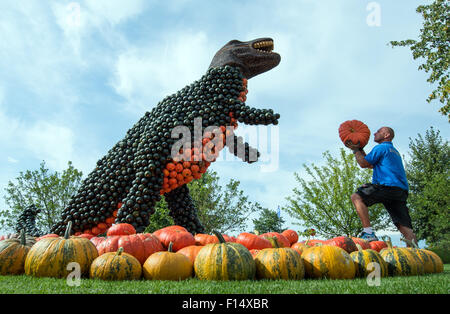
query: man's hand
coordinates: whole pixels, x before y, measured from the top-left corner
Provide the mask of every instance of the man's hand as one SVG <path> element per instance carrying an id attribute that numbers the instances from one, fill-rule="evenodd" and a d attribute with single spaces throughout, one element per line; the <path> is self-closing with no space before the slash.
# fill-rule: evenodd
<path id="1" fill-rule="evenodd" d="M 357 144 L 353 144 L 350 140 L 347 140 L 344 145 L 349 148 L 353 150 L 353 152 L 360 151 L 361 147 L 360 148 L 360 144 L 359 140 Z"/>

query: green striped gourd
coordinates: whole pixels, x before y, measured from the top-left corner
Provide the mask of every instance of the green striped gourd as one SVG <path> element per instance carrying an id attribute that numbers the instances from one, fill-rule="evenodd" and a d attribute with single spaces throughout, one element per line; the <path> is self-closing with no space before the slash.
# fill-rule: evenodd
<path id="1" fill-rule="evenodd" d="M 301 256 L 303 260 L 307 277 L 312 278 L 346 279 L 351 279 L 355 277 L 355 265 L 350 255 L 343 249 L 335 246 L 323 245 L 318 245 L 304 250 Z"/>
<path id="2" fill-rule="evenodd" d="M 388 246 L 388 248 L 381 250 L 380 254 L 388 265 L 388 272 L 389 276 L 407 276 L 423 274 L 424 272 L 424 268 L 423 264 L 416 254 L 412 253 L 408 248 L 393 248 L 392 243 L 390 239 L 385 240 Z"/>
<path id="3" fill-rule="evenodd" d="M 355 251 L 349 254 L 353 260 L 355 264 L 356 277 L 367 277 L 373 270 L 374 272 L 374 267 L 369 267 L 371 263 L 377 263 L 380 270 L 380 276 L 385 278 L 388 274 L 388 266 L 381 256 L 377 251 L 370 249 L 363 249 L 358 243 L 357 245 L 358 251 Z"/>
<path id="4" fill-rule="evenodd" d="M 207 244 L 198 253 L 194 263 L 194 269 L 196 277 L 202 280 L 249 280 L 254 279 L 256 270 L 255 262 L 251 254 L 247 248 L 241 244 L 232 242 L 226 242 L 221 234 L 217 232 L 214 232 L 219 239 L 219 243 Z"/>
<path id="5" fill-rule="evenodd" d="M 254 258 L 256 267 L 256 276 L 260 279 L 277 279 L 296 280 L 304 278 L 305 272 L 303 263 L 300 254 L 291 248 L 287 247 L 280 247 L 276 237 L 269 238 L 274 248 L 267 248 L 259 251 Z"/>
<path id="6" fill-rule="evenodd" d="M 79 264 L 80 274 L 88 277 L 91 264 L 98 255 L 97 249 L 91 241 L 85 238 L 72 236 L 70 237 L 72 223 L 69 220 L 64 237 L 46 238 L 42 239 L 32 246 L 25 261 L 25 274 L 40 277 L 51 277 L 64 278 L 75 269 L 67 266 L 73 262 Z"/>
<path id="7" fill-rule="evenodd" d="M 95 259 L 92 263 L 90 269 L 90 278 L 105 280 L 136 280 L 140 278 L 142 273 L 142 267 L 140 262 L 135 257 L 130 254 L 123 252 L 123 247 L 121 247 L 115 252 L 111 252 L 105 253 Z"/>
<path id="8" fill-rule="evenodd" d="M 26 257 L 33 243 L 28 242 L 24 230 L 22 230 L 20 234 L 20 239 L 12 238 L 0 241 L 0 275 L 9 275 L 24 274 L 24 266 Z"/>
<path id="9" fill-rule="evenodd" d="M 420 249 L 414 241 L 410 241 L 405 239 L 400 239 L 405 242 L 411 247 L 407 248 L 413 253 L 417 255 L 422 262 L 424 266 L 424 273 L 438 273 L 443 271 L 443 263 L 439 256 L 433 252 L 424 249 Z"/>

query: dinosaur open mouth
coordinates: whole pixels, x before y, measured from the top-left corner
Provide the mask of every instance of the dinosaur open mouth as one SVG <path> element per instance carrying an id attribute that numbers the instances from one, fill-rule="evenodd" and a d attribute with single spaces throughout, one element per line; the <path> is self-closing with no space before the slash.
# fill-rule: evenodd
<path id="1" fill-rule="evenodd" d="M 253 43 L 252 47 L 257 50 L 263 52 L 267 53 L 271 53 L 274 47 L 274 44 L 272 40 L 263 40 L 265 41 L 261 41 Z"/>

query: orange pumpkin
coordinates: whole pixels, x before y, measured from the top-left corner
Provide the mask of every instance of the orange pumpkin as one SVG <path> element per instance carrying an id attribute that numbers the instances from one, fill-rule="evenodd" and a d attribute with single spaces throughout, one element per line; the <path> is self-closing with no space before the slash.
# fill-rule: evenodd
<path id="1" fill-rule="evenodd" d="M 285 230 L 281 233 L 281 234 L 287 238 L 289 240 L 290 244 L 291 245 L 297 242 L 298 242 L 299 237 L 297 232 L 293 230 L 289 229 Z"/>
<path id="2" fill-rule="evenodd" d="M 344 144 L 348 141 L 350 141 L 354 144 L 360 143 L 361 148 L 367 145 L 370 137 L 370 131 L 366 124 L 358 120 L 349 120 L 342 123 L 339 128 L 339 136 Z"/>
<path id="3" fill-rule="evenodd" d="M 192 265 L 194 265 L 195 259 L 198 253 L 203 247 L 204 246 L 196 245 L 190 245 L 179 250 L 176 252 L 182 254 L 189 258 L 189 259 L 192 263 Z"/>

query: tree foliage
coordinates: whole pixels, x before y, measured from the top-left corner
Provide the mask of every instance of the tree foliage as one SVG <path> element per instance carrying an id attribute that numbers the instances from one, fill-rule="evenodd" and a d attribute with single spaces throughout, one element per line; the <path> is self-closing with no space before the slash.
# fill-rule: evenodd
<path id="1" fill-rule="evenodd" d="M 434 244 L 443 241 L 450 243 L 450 194 L 449 190 L 450 182 L 450 149 L 448 141 L 444 141 L 440 135 L 441 134 L 432 127 L 426 131 L 425 137 L 419 134 L 415 140 L 410 139 L 409 149 L 410 161 L 407 162 L 405 168 L 409 182 L 410 190 L 409 203 L 414 229 L 418 238 L 424 240 L 429 244 Z"/>
<path id="2" fill-rule="evenodd" d="M 224 233 L 242 230 L 246 227 L 246 223 L 250 214 L 260 211 L 263 208 L 257 203 L 249 202 L 248 196 L 245 196 L 243 191 L 239 189 L 239 181 L 231 180 L 223 187 L 219 182 L 220 179 L 216 172 L 209 169 L 200 179 L 192 181 L 188 185 L 193 202 L 197 209 L 199 219 L 205 228 L 205 233 L 210 233 L 214 230 Z M 169 215 L 169 211 L 166 203 L 164 199 L 156 204 L 155 211 L 150 220 L 150 225 L 146 228 L 146 232 L 152 232 L 156 230 L 169 225 L 173 225 L 173 220 Z"/>
<path id="3" fill-rule="evenodd" d="M 155 210 L 153 214 L 151 216 L 149 220 L 149 224 L 146 228 L 144 232 L 148 233 L 152 233 L 157 230 L 165 227 L 168 226 L 174 225 L 174 222 L 172 218 L 169 214 L 169 211 L 167 203 L 164 198 L 164 196 L 162 196 L 161 200 L 155 204 Z"/>
<path id="4" fill-rule="evenodd" d="M 422 14 L 423 20 L 423 27 L 420 31 L 420 40 L 409 39 L 400 41 L 391 41 L 390 43 L 393 47 L 398 46 L 409 46 L 412 52 L 414 59 L 422 58 L 425 62 L 420 65 L 418 69 L 423 70 L 427 73 L 431 72 L 427 81 L 433 84 L 437 82 L 437 86 L 427 98 L 427 103 L 437 98 L 443 105 L 439 111 L 450 119 L 450 106 L 449 102 L 450 86 L 449 75 L 450 51 L 449 43 L 450 37 L 450 29 L 449 31 L 450 21 L 449 15 L 450 9 L 450 3 L 446 0 L 435 0 L 432 4 L 417 6 L 416 12 Z"/>
<path id="5" fill-rule="evenodd" d="M 224 233 L 242 230 L 246 228 L 246 223 L 250 214 L 259 212 L 263 208 L 256 202 L 250 202 L 248 196 L 244 195 L 243 191 L 239 189 L 240 182 L 232 179 L 223 187 L 219 182 L 219 178 L 216 172 L 209 170 L 199 179 L 189 182 L 188 186 L 195 205 L 198 211 L 198 215 L 200 220 L 204 226 L 207 233 L 211 233 L 214 230 Z"/>
<path id="6" fill-rule="evenodd" d="M 318 234 L 328 237 L 345 235 L 350 236 L 356 236 L 362 229 L 362 224 L 351 201 L 351 194 L 355 192 L 358 186 L 371 181 L 372 169 L 362 169 L 358 166 L 352 153 L 340 148 L 340 158 L 335 158 L 327 151 L 323 154 L 326 164 L 322 166 L 304 164 L 305 171 L 312 179 L 307 180 L 294 173 L 295 178 L 299 185 L 293 189 L 293 195 L 287 198 L 289 204 L 284 208 L 293 218 L 298 220 L 302 226 L 315 228 Z M 368 208 L 372 227 L 376 230 L 392 228 L 391 222 L 384 207 L 378 203 Z"/>
<path id="7" fill-rule="evenodd" d="M 6 189 L 5 187 L 6 194 L 4 197 L 6 204 L 10 208 L 0 210 L 0 228 L 5 229 L 14 229 L 19 216 L 26 207 L 32 204 L 41 209 L 41 211 L 36 220 L 36 225 L 42 232 L 49 232 L 52 225 L 57 222 L 63 210 L 68 204 L 71 198 L 76 192 L 81 184 L 82 172 L 73 167 L 72 162 L 68 161 L 68 168 L 64 170 L 60 173 L 56 171 L 52 172 L 47 168 L 44 161 L 42 161 L 38 170 L 28 170 L 24 172 L 20 172 L 15 182 L 9 181 Z"/>
<path id="8" fill-rule="evenodd" d="M 281 233 L 286 229 L 282 226 L 285 222 L 281 216 L 279 217 L 276 211 L 265 208 L 261 212 L 259 218 L 253 220 L 254 230 L 256 230 L 260 233 L 277 232 Z"/>

